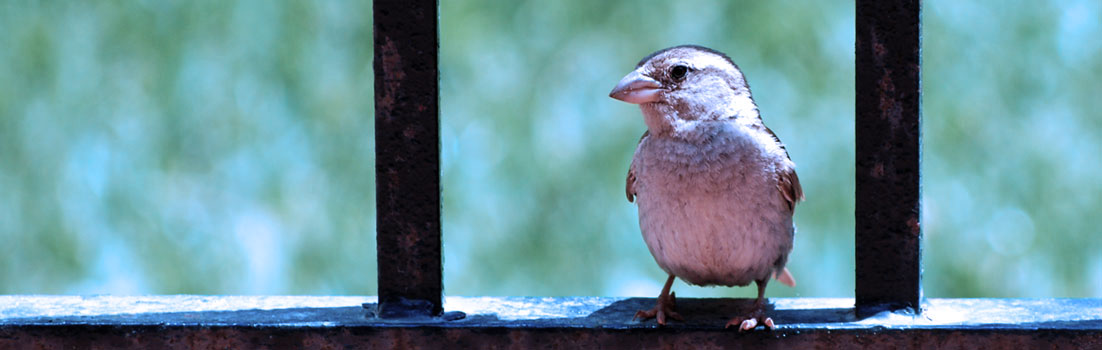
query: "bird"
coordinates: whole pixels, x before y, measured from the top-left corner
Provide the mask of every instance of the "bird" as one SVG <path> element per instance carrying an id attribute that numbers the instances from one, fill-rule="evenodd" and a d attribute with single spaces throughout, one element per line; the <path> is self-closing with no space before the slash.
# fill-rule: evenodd
<path id="1" fill-rule="evenodd" d="M 668 318 L 684 321 L 676 309 L 675 294 L 669 290 L 676 277 L 699 286 L 746 286 L 753 282 L 757 285 L 757 298 L 749 314 L 733 317 L 724 327 L 738 326 L 739 331 L 751 330 L 761 325 L 772 331 L 776 324 L 765 313 L 765 288 L 772 278 L 794 288 L 796 282 L 786 266 L 795 235 L 793 216 L 796 204 L 804 199 L 803 191 L 787 149 L 774 132 L 765 126 L 742 71 L 727 54 L 702 46 L 682 45 L 660 50 L 644 57 L 610 92 L 609 97 L 639 106 L 647 129 L 638 142 L 626 178 L 626 198 L 637 205 L 641 233 L 652 256 L 668 277 L 653 309 L 637 311 L 634 318 L 655 319 L 658 324 L 665 325 Z"/>

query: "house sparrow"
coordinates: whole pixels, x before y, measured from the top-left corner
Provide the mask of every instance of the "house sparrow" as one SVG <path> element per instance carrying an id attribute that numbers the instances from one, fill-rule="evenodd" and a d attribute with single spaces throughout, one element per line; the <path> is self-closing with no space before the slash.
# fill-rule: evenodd
<path id="1" fill-rule="evenodd" d="M 750 314 L 731 319 L 725 326 L 737 325 L 741 331 L 752 329 L 761 324 L 773 330 L 774 322 L 765 315 L 764 291 L 771 277 L 793 287 L 795 283 L 785 264 L 792 247 L 795 230 L 792 219 L 796 203 L 803 199 L 802 189 L 787 150 L 774 133 L 764 125 L 743 74 L 728 56 L 715 50 L 699 46 L 687 45 L 664 49 L 645 57 L 610 93 L 610 97 L 640 106 L 648 130 L 641 137 L 627 175 L 626 194 L 629 202 L 637 200 L 642 235 L 657 264 L 669 275 L 654 309 L 640 311 L 634 316 L 644 319 L 655 318 L 663 326 L 668 318 L 684 320 L 675 310 L 675 296 L 669 289 L 676 276 L 693 285 L 744 286 L 756 281 L 759 295 Z"/>

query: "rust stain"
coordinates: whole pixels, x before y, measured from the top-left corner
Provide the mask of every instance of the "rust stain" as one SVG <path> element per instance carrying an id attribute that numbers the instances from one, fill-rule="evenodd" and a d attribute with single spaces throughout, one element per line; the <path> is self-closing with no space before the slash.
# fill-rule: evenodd
<path id="1" fill-rule="evenodd" d="M 384 44 L 380 46 L 380 51 L 382 72 L 383 86 L 382 92 L 378 98 L 376 107 L 386 111 L 392 111 L 397 100 L 402 81 L 405 79 L 406 75 L 403 69 L 403 64 L 401 55 L 398 51 L 397 45 L 388 37 L 384 37 Z M 389 114 L 388 117 L 394 117 Z"/>
<path id="2" fill-rule="evenodd" d="M 403 69 L 402 59 L 399 53 L 396 44 L 388 37 L 383 38 L 385 42 L 382 48 L 382 62 L 384 74 L 384 78 L 391 81 L 405 79 L 405 73 Z"/>
<path id="3" fill-rule="evenodd" d="M 402 230 L 398 240 L 399 245 L 403 247 L 407 250 L 420 247 L 418 243 L 422 241 L 421 236 L 423 231 L 416 224 L 406 223 L 402 223 Z"/>
<path id="4" fill-rule="evenodd" d="M 884 67 L 884 59 L 887 54 L 887 50 L 884 44 L 879 40 L 877 32 L 875 27 L 871 27 L 869 30 L 869 35 L 873 52 L 874 65 L 877 67 Z"/>
<path id="5" fill-rule="evenodd" d="M 889 121 L 892 130 L 898 130 L 902 124 L 903 112 L 899 97 L 896 92 L 896 88 L 891 76 L 893 72 L 890 68 L 884 68 L 881 78 L 878 80 L 879 100 L 879 109 L 881 118 Z"/>
<path id="6" fill-rule="evenodd" d="M 910 229 L 913 236 L 917 236 L 920 234 L 921 230 L 920 223 L 917 216 L 911 216 L 908 221 L 907 224 Z"/>
<path id="7" fill-rule="evenodd" d="M 332 341 L 328 339 L 324 336 L 320 334 L 303 334 L 300 344 L 305 348 L 309 349 L 313 349 L 334 350 L 338 349 L 336 344 Z M 346 335 L 348 330 L 345 330 Z"/>
<path id="8" fill-rule="evenodd" d="M 869 35 L 871 43 L 871 47 L 874 66 L 882 70 L 881 77 L 878 81 L 879 105 L 880 117 L 889 121 L 892 130 L 898 130 L 902 122 L 902 116 L 903 110 L 899 96 L 892 78 L 893 70 L 886 61 L 888 54 L 888 48 L 880 39 L 875 27 L 869 29 Z"/>
<path id="9" fill-rule="evenodd" d="M 387 171 L 388 187 L 391 191 L 395 191 L 399 190 L 402 182 L 397 170 L 393 168 L 389 168 Z"/>
<path id="10" fill-rule="evenodd" d="M 893 82 L 891 77 L 892 69 L 888 68 L 883 68 L 883 74 L 880 80 L 878 80 L 878 87 L 882 93 L 886 93 L 891 95 L 895 95 L 895 86 Z"/>

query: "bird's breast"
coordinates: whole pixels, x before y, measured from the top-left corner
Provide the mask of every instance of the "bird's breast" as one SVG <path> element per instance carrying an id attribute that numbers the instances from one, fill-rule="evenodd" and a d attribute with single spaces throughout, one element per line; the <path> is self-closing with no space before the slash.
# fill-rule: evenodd
<path id="1" fill-rule="evenodd" d="M 634 164 L 641 231 L 652 254 L 663 269 L 693 284 L 708 285 L 743 285 L 771 274 L 776 262 L 791 250 L 792 238 L 791 214 L 776 188 L 776 163 L 754 138 L 744 134 L 735 126 L 721 127 L 712 133 L 701 135 L 696 140 L 665 137 L 650 137 L 637 148 Z"/>

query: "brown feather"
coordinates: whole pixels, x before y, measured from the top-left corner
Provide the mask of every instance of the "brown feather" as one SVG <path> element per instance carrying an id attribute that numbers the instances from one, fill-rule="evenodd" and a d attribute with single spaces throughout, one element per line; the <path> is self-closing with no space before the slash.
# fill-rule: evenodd
<path id="1" fill-rule="evenodd" d="M 634 158 L 632 163 L 629 167 L 626 180 L 626 184 L 625 188 L 628 202 L 633 202 L 637 192 L 636 192 L 634 187 L 636 179 L 635 175 L 633 171 L 634 163 Z M 649 130 L 643 133 L 639 140 L 637 144 L 642 142 L 649 134 Z"/>
<path id="2" fill-rule="evenodd" d="M 626 184 L 626 194 L 628 202 L 634 202 L 635 191 L 634 188 L 635 181 L 636 179 L 633 171 L 629 168 L 627 175 Z"/>
<path id="3" fill-rule="evenodd" d="M 796 203 L 805 199 L 799 179 L 794 169 L 788 169 L 778 173 L 778 179 L 777 186 L 781 194 L 787 202 L 790 211 L 794 211 Z M 753 124 L 753 126 L 768 133 L 785 153 L 787 159 L 791 159 L 784 144 L 780 140 L 778 136 L 770 129 L 760 122 Z"/>
<path id="4" fill-rule="evenodd" d="M 797 175 L 794 169 L 790 169 L 778 173 L 778 179 L 777 186 L 781 194 L 786 201 L 790 210 L 794 212 L 794 209 L 797 202 L 804 200 L 804 196 L 802 188 Z"/>

